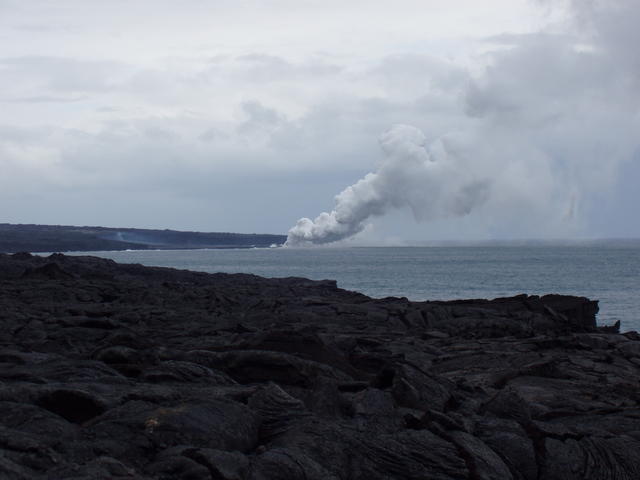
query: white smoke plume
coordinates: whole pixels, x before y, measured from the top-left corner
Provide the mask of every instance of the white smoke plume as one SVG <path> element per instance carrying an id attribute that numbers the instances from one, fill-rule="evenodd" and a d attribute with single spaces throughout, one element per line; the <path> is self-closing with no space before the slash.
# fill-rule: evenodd
<path id="1" fill-rule="evenodd" d="M 473 213 L 453 234 L 492 238 L 551 238 L 609 236 L 615 231 L 621 236 L 637 236 L 636 211 L 640 154 L 640 60 L 636 46 L 640 41 L 640 2 L 633 0 L 542 2 L 547 4 L 566 3 L 568 15 L 565 22 L 530 34 L 503 34 L 486 40 L 500 47 L 489 51 L 486 65 L 468 74 L 454 69 L 446 82 L 439 83 L 441 69 L 407 70 L 417 59 L 410 57 L 386 65 L 387 78 L 401 78 L 395 86 L 399 92 L 407 77 L 435 87 L 425 99 L 439 98 L 443 91 L 456 102 L 451 111 L 453 122 L 438 108 L 420 110 L 423 101 L 415 101 L 416 110 L 405 109 L 406 121 L 419 125 L 439 140 L 428 142 L 418 128 L 398 124 L 379 139 L 385 156 L 378 168 L 336 196 L 334 210 L 320 214 L 316 219 L 302 218 L 289 231 L 287 246 L 301 246 L 331 243 L 355 236 L 375 218 L 408 206 L 418 221 L 432 220 L 445 231 L 453 222 L 440 221 Z M 420 231 L 422 238 L 441 233 Z M 460 104 L 464 105 L 464 112 L 458 112 Z"/>
<path id="2" fill-rule="evenodd" d="M 370 218 L 383 215 L 391 210 L 409 206 L 416 221 L 466 215 L 489 198 L 491 183 L 488 178 L 479 175 L 470 166 L 468 157 L 454 153 L 442 138 L 428 145 L 425 137 L 419 129 L 406 125 L 396 125 L 380 137 L 380 144 L 385 156 L 376 172 L 368 174 L 357 182 L 348 187 L 335 197 L 335 208 L 329 213 L 323 212 L 313 220 L 302 217 L 288 233 L 287 246 L 304 246 L 336 242 L 350 237 L 362 231 Z"/>

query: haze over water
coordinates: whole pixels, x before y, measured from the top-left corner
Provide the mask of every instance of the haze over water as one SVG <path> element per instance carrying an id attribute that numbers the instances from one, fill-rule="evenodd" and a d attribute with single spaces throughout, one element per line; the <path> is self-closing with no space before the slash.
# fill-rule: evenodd
<path id="1" fill-rule="evenodd" d="M 336 279 L 339 287 L 360 292 L 373 297 L 402 296 L 412 300 L 438 300 L 466 298 L 492 298 L 523 293 L 541 295 L 551 293 L 585 296 L 600 301 L 599 324 L 608 324 L 621 320 L 621 331 L 640 330 L 640 281 L 640 246 L 521 246 L 494 247 L 374 247 L 291 249 L 287 248 L 257 249 L 90 252 L 76 253 L 80 255 L 91 254 L 113 259 L 122 263 L 137 263 L 208 272 L 249 273 L 267 277 L 303 277 L 315 279 Z"/>

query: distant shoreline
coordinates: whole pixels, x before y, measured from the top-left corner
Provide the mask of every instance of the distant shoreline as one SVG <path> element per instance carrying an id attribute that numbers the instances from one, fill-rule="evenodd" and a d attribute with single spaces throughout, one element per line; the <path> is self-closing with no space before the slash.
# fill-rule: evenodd
<path id="1" fill-rule="evenodd" d="M 262 234 L 246 234 L 227 232 L 192 232 L 186 231 L 104 227 L 19 224 L 1 223 L 0 228 L 0 252 L 6 253 L 27 252 L 37 253 L 50 252 L 76 252 L 146 250 L 180 250 L 246 248 L 267 248 L 273 245 L 282 245 L 286 240 L 286 235 Z"/>

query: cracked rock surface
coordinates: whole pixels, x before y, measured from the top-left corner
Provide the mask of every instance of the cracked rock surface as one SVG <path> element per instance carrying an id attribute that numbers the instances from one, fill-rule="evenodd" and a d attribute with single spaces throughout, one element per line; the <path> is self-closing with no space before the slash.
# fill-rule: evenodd
<path id="1" fill-rule="evenodd" d="M 411 302 L 403 298 L 376 299 L 337 288 L 334 281 L 312 281 L 299 278 L 267 279 L 251 275 L 210 274 L 121 264 L 97 257 L 0 255 L 0 479 L 192 479 L 197 480 L 448 479 L 598 479 L 637 480 L 640 476 L 640 336 L 634 332 L 619 334 L 615 327 L 596 327 L 597 302 L 584 298 L 553 295 L 445 302 Z"/>

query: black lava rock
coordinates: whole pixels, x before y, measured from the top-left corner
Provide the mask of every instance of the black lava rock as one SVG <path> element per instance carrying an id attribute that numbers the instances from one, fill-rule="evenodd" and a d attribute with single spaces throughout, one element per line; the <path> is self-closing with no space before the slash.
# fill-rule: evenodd
<path id="1" fill-rule="evenodd" d="M 251 275 L 210 274 L 128 265 L 91 257 L 0 255 L 0 478 L 7 479 L 275 479 L 519 479 L 638 479 L 640 475 L 640 335 L 596 326 L 597 301 L 556 295 L 445 302 L 411 302 L 401 298 L 376 299 L 337 288 L 335 282 L 294 278 L 266 279 Z"/>

